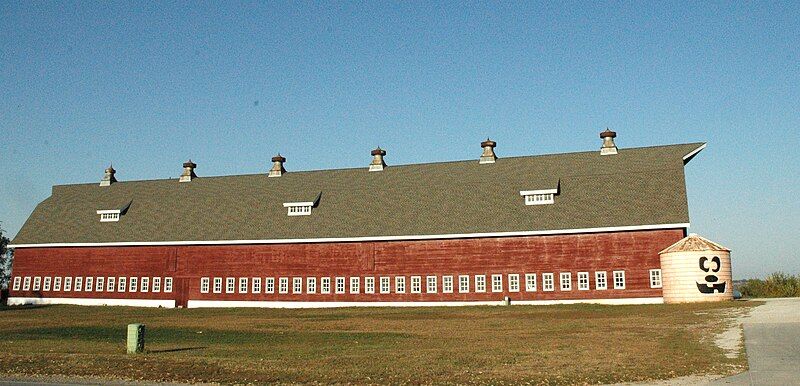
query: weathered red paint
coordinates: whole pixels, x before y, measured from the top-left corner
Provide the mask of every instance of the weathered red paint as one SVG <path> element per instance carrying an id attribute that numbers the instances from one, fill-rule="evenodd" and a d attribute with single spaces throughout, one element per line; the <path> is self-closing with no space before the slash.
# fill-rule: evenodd
<path id="1" fill-rule="evenodd" d="M 174 299 L 184 306 L 187 300 L 377 301 L 422 301 L 501 300 L 505 295 L 514 300 L 545 300 L 661 297 L 661 289 L 650 288 L 649 270 L 660 267 L 658 251 L 683 238 L 684 229 L 584 234 L 412 241 L 200 246 L 19 248 L 15 253 L 13 276 L 80 276 L 173 277 L 173 293 L 111 292 L 11 291 L 10 296 L 69 297 L 139 299 Z M 200 293 L 200 277 L 237 277 L 246 277 L 276 277 L 290 277 L 304 277 L 302 294 L 272 294 L 228 294 Z M 305 294 L 305 277 L 347 277 L 348 294 L 319 294 L 319 280 L 316 294 Z M 423 293 L 426 275 L 438 275 L 438 293 L 409 294 L 411 275 L 423 277 Z M 624 270 L 626 274 L 626 290 L 613 290 L 613 270 Z M 562 272 L 572 272 L 572 291 L 561 291 L 558 287 L 558 275 Z M 542 291 L 541 273 L 554 273 L 556 289 L 552 292 Z M 608 290 L 595 290 L 595 271 L 607 271 Z M 524 273 L 537 273 L 537 292 L 525 292 Z M 487 274 L 487 293 L 474 293 L 475 274 Z M 590 290 L 577 290 L 578 272 L 590 272 Z M 508 276 L 511 272 L 520 274 L 520 292 L 508 292 Z M 494 294 L 491 290 L 491 274 L 503 274 L 503 292 Z M 363 294 L 363 277 L 376 277 L 376 294 Z M 406 294 L 394 294 L 394 276 L 406 276 Z M 442 293 L 442 275 L 454 275 L 454 293 Z M 458 293 L 458 275 L 470 275 L 470 293 Z M 361 277 L 361 294 L 349 294 L 349 279 L 352 275 Z M 391 294 L 379 294 L 379 279 L 382 275 L 391 277 Z"/>

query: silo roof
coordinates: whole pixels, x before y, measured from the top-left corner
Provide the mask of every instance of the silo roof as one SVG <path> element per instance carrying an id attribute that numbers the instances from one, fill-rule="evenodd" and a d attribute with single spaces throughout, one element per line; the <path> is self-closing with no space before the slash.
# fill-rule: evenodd
<path id="1" fill-rule="evenodd" d="M 659 252 L 661 254 L 677 252 L 698 251 L 723 251 L 730 252 L 730 249 L 693 233 Z"/>

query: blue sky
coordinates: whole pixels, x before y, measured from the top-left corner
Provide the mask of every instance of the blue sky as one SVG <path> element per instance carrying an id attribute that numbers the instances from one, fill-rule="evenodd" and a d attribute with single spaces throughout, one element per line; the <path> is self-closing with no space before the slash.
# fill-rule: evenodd
<path id="1" fill-rule="evenodd" d="M 598 132 L 607 127 L 617 131 L 620 148 L 707 140 L 709 146 L 686 167 L 692 230 L 733 249 L 734 277 L 762 276 L 777 269 L 800 274 L 800 160 L 800 7 L 799 3 L 729 2 L 516 3 L 346 2 L 315 3 L 153 2 L 1 2 L 0 9 L 0 220 L 4 229 L 13 237 L 37 203 L 49 196 L 51 185 L 99 181 L 106 164 L 113 162 L 120 180 L 177 177 L 186 158 L 197 162 L 199 176 L 266 172 L 270 157 L 279 151 L 288 158 L 287 170 L 366 166 L 370 150 L 378 145 L 388 150 L 387 163 L 399 164 L 477 158 L 480 141 L 488 136 L 497 141 L 500 157 L 599 149 Z"/>

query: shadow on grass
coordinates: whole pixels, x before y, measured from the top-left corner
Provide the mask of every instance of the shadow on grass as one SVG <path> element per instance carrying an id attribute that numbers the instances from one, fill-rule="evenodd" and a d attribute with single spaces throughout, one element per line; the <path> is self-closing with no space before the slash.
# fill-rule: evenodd
<path id="1" fill-rule="evenodd" d="M 19 311 L 36 309 L 45 308 L 51 307 L 51 305 L 17 305 L 9 306 L 3 305 L 5 306 L 0 306 L 0 312 L 9 311 Z"/>
<path id="2" fill-rule="evenodd" d="M 150 350 L 146 350 L 147 353 L 165 353 L 180 352 L 185 351 L 200 350 L 208 348 L 208 346 L 199 346 L 197 347 L 192 347 L 176 348 L 170 349 Z"/>

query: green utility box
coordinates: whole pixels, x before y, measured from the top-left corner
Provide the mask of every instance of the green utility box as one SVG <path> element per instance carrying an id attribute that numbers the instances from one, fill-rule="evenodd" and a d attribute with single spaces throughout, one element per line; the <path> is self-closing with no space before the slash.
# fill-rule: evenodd
<path id="1" fill-rule="evenodd" d="M 130 354 L 142 353 L 144 351 L 145 341 L 145 324 L 129 324 L 127 330 L 127 353 Z"/>

